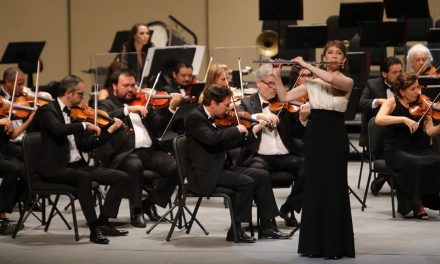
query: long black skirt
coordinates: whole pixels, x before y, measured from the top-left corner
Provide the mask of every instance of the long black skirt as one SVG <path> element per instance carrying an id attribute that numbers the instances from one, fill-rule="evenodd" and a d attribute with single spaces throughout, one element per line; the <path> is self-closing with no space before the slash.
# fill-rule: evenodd
<path id="1" fill-rule="evenodd" d="M 307 125 L 305 137 L 305 165 L 306 173 L 304 191 L 304 196 L 298 249 L 298 253 L 306 256 L 339 257 L 355 257 L 355 251 L 353 230 L 347 180 L 347 167 L 349 150 L 348 139 L 344 121 L 344 114 L 340 112 L 323 110 L 312 110 L 311 119 Z"/>

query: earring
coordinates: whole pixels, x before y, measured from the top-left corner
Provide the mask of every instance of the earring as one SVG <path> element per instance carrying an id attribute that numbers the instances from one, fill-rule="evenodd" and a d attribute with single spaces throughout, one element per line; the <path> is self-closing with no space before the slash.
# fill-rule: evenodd
<path id="1" fill-rule="evenodd" d="M 341 70 L 345 69 L 344 68 L 344 62 L 341 66 Z"/>

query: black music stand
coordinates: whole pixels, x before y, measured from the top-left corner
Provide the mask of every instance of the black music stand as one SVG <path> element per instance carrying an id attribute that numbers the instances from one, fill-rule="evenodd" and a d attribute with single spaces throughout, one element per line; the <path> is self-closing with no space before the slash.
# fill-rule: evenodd
<path id="1" fill-rule="evenodd" d="M 368 21 L 364 21 L 361 25 L 360 38 L 360 46 L 364 47 L 367 46 L 377 46 L 382 47 L 393 46 L 397 46 L 402 45 L 406 43 L 406 39 L 405 22 L 402 21 L 394 22 Z"/>
<path id="2" fill-rule="evenodd" d="M 169 121 L 164 131 L 161 136 L 158 140 L 163 143 L 168 141 L 172 141 L 177 136 L 184 133 L 183 126 L 184 128 L 183 123 L 184 119 L 189 113 L 192 109 L 196 107 L 198 104 L 185 104 L 179 107 L 178 107 L 176 111 Z"/>
<path id="3" fill-rule="evenodd" d="M 422 89 L 422 94 L 423 94 L 429 97 L 431 101 L 434 101 L 435 97 L 439 94 L 440 90 L 440 77 L 430 76 L 418 76 L 418 81 L 420 85 L 426 87 Z M 435 101 L 436 101 L 440 100 L 439 99 L 438 97 Z"/>
<path id="4" fill-rule="evenodd" d="M 355 27 L 360 25 L 362 21 L 383 21 L 383 13 L 384 7 L 382 2 L 370 2 L 366 3 L 341 3 L 339 11 L 339 28 L 348 27 Z"/>
<path id="5" fill-rule="evenodd" d="M 427 33 L 427 44 L 430 49 L 432 48 L 436 48 L 436 49 L 440 48 L 440 28 L 430 28 Z M 437 65 L 440 63 L 438 60 L 436 64 L 434 63 L 434 65 Z M 435 58 L 433 54 L 434 60 Z"/>
<path id="6" fill-rule="evenodd" d="M 39 41 L 37 42 L 10 42 L 7 47 L 0 62 L 2 64 L 18 63 L 18 67 L 25 73 L 28 75 L 27 86 L 31 88 L 33 87 L 33 78 L 32 74 L 37 72 L 37 66 L 40 55 L 45 45 L 45 41 Z"/>
<path id="7" fill-rule="evenodd" d="M 326 44 L 329 39 L 328 32 L 328 26 L 324 24 L 325 25 L 289 25 L 286 29 L 286 48 L 293 49 L 303 49 L 303 56 L 305 60 L 314 61 L 316 60 L 315 51 L 316 48 L 322 48 Z"/>
<path id="8" fill-rule="evenodd" d="M 109 52 L 112 53 L 121 53 L 122 51 L 122 45 L 130 40 L 130 31 L 128 30 L 124 30 L 122 31 L 117 31 L 115 35 L 113 40 L 112 45 Z"/>
<path id="9" fill-rule="evenodd" d="M 428 0 L 383 0 L 386 14 L 388 18 L 399 18 L 397 19 L 404 18 L 425 18 L 430 17 L 429 3 Z"/>
<path id="10" fill-rule="evenodd" d="M 259 20 L 265 21 L 268 20 L 278 20 L 276 21 L 285 20 L 303 20 L 303 0 L 259 0 Z"/>

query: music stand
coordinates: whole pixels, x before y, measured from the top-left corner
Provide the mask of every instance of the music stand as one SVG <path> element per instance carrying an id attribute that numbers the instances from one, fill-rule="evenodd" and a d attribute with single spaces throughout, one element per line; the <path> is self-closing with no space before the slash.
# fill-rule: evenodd
<path id="1" fill-rule="evenodd" d="M 130 31 L 128 30 L 124 30 L 122 31 L 117 31 L 114 37 L 112 45 L 109 52 L 112 53 L 118 53 L 122 52 L 122 45 L 130 40 Z"/>
<path id="2" fill-rule="evenodd" d="M 339 28 L 346 27 L 351 27 L 358 26 L 363 21 L 383 21 L 383 13 L 384 7 L 382 2 L 370 2 L 366 3 L 341 3 L 339 11 Z"/>
<path id="3" fill-rule="evenodd" d="M 360 46 L 363 47 L 370 46 L 368 47 L 375 46 L 385 47 L 390 46 L 397 46 L 402 45 L 406 43 L 406 39 L 405 22 L 401 21 L 395 22 L 367 21 L 364 21 L 361 25 L 360 38 Z"/>
<path id="4" fill-rule="evenodd" d="M 184 45 L 182 46 L 177 46 L 155 47 L 149 48 L 142 76 L 144 77 L 156 75 L 161 71 L 171 71 L 178 62 L 183 62 L 190 63 L 193 67 L 193 75 L 198 75 L 201 65 L 205 48 L 205 46 L 193 45 Z"/>
<path id="5" fill-rule="evenodd" d="M 0 62 L 2 64 L 18 63 L 18 68 L 20 68 L 24 73 L 28 74 L 27 86 L 31 88 L 33 85 L 33 79 L 32 74 L 37 71 L 37 66 L 40 55 L 45 45 L 45 41 L 38 41 L 36 42 L 12 42 L 8 43 L 7 47 Z"/>
<path id="6" fill-rule="evenodd" d="M 291 25 L 287 26 L 286 31 L 286 48 L 293 49 L 304 49 L 304 59 L 306 60 L 315 61 L 315 48 L 322 48 L 326 44 L 329 39 L 328 32 L 328 26 L 324 24 L 320 25 Z"/>
<path id="7" fill-rule="evenodd" d="M 276 21 L 285 20 L 303 20 L 303 0 L 259 0 L 259 20 L 265 21 L 266 20 L 278 20 Z"/>
<path id="8" fill-rule="evenodd" d="M 429 3 L 428 0 L 384 0 L 384 5 L 386 14 L 388 18 L 426 18 L 430 17 Z"/>
<path id="9" fill-rule="evenodd" d="M 350 76 L 354 81 L 354 86 L 357 87 L 364 87 L 366 82 L 368 79 L 370 71 L 370 61 L 368 56 L 367 56 L 366 52 L 362 51 L 357 51 L 359 52 L 347 52 L 348 68 L 349 68 Z"/>
<path id="10" fill-rule="evenodd" d="M 428 47 L 434 47 L 432 46 L 439 47 L 440 47 L 440 28 L 430 28 L 427 33 L 427 37 Z"/>
<path id="11" fill-rule="evenodd" d="M 179 107 L 178 107 L 176 111 L 169 121 L 164 131 L 161 136 L 158 140 L 161 142 L 172 140 L 177 136 L 179 135 L 179 131 L 175 131 L 175 127 L 183 124 L 183 119 L 188 115 L 190 111 L 198 105 L 199 104 L 185 104 Z"/>

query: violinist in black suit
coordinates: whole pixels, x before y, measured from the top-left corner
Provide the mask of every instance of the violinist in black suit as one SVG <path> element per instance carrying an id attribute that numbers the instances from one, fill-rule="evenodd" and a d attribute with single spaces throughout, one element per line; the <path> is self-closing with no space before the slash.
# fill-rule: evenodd
<path id="1" fill-rule="evenodd" d="M 185 126 L 187 138 L 188 152 L 192 170 L 188 177 L 189 189 L 195 193 L 208 196 L 213 192 L 216 186 L 221 186 L 233 189 L 237 194 L 233 204 L 239 236 L 239 242 L 251 243 L 255 241 L 240 228 L 240 223 L 245 221 L 251 205 L 254 197 L 259 211 L 261 222 L 259 237 L 276 239 L 289 237 L 290 236 L 278 231 L 271 220 L 278 215 L 276 204 L 271 186 L 269 174 L 265 171 L 258 169 L 232 166 L 226 162 L 226 150 L 235 148 L 255 139 L 255 135 L 265 124 L 265 120 L 254 126 L 250 131 L 243 125 L 219 128 L 212 122 L 213 118 L 222 117 L 230 108 L 232 91 L 227 87 L 214 84 L 203 91 L 203 103 L 192 110 L 185 120 Z M 227 233 L 227 241 L 234 241 L 231 229 Z"/>
<path id="2" fill-rule="evenodd" d="M 101 131 L 99 127 L 87 122 L 71 122 L 70 108 L 76 106 L 82 101 L 84 93 L 84 82 L 74 74 L 64 78 L 60 84 L 60 96 L 55 100 L 41 107 L 37 111 L 36 118 L 39 123 L 43 146 L 38 170 L 45 180 L 56 183 L 61 183 L 75 186 L 77 190 L 77 195 L 83 212 L 90 229 L 90 240 L 95 243 L 108 245 L 109 241 L 106 236 L 117 236 L 126 235 L 129 231 L 119 230 L 109 224 L 108 219 L 117 217 L 124 187 L 128 180 L 127 173 L 118 170 L 104 168 L 99 166 L 91 167 L 86 164 L 83 152 L 87 152 L 109 139 L 112 133 L 119 129 L 122 123 L 119 119 L 106 129 Z M 95 210 L 95 201 L 91 192 L 91 186 L 92 180 L 110 187 L 98 219 Z"/>
<path id="3" fill-rule="evenodd" d="M 157 137 L 164 129 L 172 113 L 165 109 L 156 110 L 142 105 L 129 105 L 135 98 L 137 90 L 134 74 L 128 70 L 120 70 L 112 74 L 113 94 L 99 102 L 99 108 L 105 110 L 110 116 L 120 118 L 132 129 L 134 133 L 127 133 L 121 130 L 108 143 L 97 151 L 104 166 L 120 169 L 128 173 L 130 179 L 126 191 L 129 197 L 132 208 L 131 222 L 133 226 L 142 227 L 146 226 L 142 213 L 146 213 L 152 221 L 159 220 L 154 204 L 165 207 L 178 183 L 177 166 L 174 158 L 162 149 Z M 143 202 L 142 200 L 143 172 L 144 168 L 158 172 L 161 177 L 157 186 Z M 174 100 L 179 100 L 173 97 L 169 105 L 175 105 Z"/>
<path id="4" fill-rule="evenodd" d="M 363 147 L 368 147 L 368 123 L 370 119 L 376 115 L 381 106 L 386 100 L 386 99 L 394 96 L 391 86 L 393 85 L 400 74 L 403 66 L 401 60 L 396 57 L 387 57 L 380 66 L 381 77 L 367 80 L 367 86 L 363 89 L 359 104 L 359 108 L 362 112 L 361 123 L 361 129 L 359 145 Z M 376 196 L 386 181 L 385 176 L 379 175 L 371 184 L 371 190 Z"/>
<path id="5" fill-rule="evenodd" d="M 277 99 L 277 94 L 272 65 L 261 65 L 255 72 L 257 79 L 258 92 L 241 100 L 240 108 L 245 111 L 251 113 L 253 118 L 262 119 L 272 124 L 275 129 L 265 128 L 258 133 L 258 137 L 256 141 L 246 145 L 242 150 L 239 163 L 249 167 L 263 169 L 269 172 L 284 171 L 290 172 L 294 177 L 294 184 L 291 192 L 286 201 L 280 208 L 280 216 L 284 218 L 286 225 L 291 226 L 297 226 L 298 224 L 294 214 L 294 210 L 299 213 L 301 209 L 302 195 L 304 176 L 304 162 L 301 139 L 310 113 L 310 106 L 304 103 L 300 108 L 299 113 L 292 113 L 285 109 L 279 109 L 273 114 L 269 108 L 269 103 Z"/>

